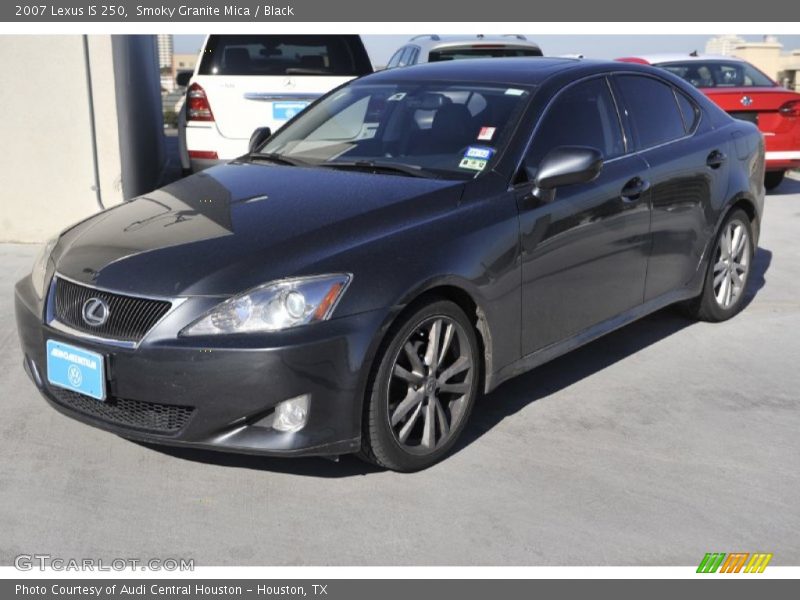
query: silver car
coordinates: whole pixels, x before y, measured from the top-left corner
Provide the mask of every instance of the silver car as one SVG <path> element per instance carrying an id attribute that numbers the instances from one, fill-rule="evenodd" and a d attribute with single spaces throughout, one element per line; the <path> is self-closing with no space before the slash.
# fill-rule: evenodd
<path id="1" fill-rule="evenodd" d="M 474 37 L 443 38 L 437 35 L 420 35 L 412 38 L 395 52 L 387 64 L 386 69 L 413 65 L 421 63 L 470 58 L 520 57 L 537 57 L 543 55 L 541 48 L 535 43 L 527 40 L 526 36 L 518 35 L 508 35 L 488 37 L 480 34 Z"/>

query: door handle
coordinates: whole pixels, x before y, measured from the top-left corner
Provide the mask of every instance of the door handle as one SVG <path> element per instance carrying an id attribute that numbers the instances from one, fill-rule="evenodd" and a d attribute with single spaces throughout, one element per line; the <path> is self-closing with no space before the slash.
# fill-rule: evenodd
<path id="1" fill-rule="evenodd" d="M 719 168 L 727 159 L 726 155 L 722 152 L 718 150 L 714 150 L 709 154 L 707 158 L 706 163 L 710 168 L 715 169 Z"/>
<path id="2" fill-rule="evenodd" d="M 651 183 L 637 176 L 628 181 L 623 187 L 620 193 L 622 200 L 628 202 L 638 201 L 642 194 L 649 189 Z"/>

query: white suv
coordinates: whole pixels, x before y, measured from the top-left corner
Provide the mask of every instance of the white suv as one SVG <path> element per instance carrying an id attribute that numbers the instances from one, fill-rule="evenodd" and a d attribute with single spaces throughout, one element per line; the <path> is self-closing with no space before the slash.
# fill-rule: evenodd
<path id="1" fill-rule="evenodd" d="M 275 131 L 317 98 L 345 82 L 374 70 L 359 35 L 211 35 L 206 38 L 197 66 L 188 83 L 187 98 L 179 119 L 181 158 L 183 168 L 197 171 L 222 161 L 233 159 L 246 153 L 250 137 L 256 128 L 268 127 Z"/>

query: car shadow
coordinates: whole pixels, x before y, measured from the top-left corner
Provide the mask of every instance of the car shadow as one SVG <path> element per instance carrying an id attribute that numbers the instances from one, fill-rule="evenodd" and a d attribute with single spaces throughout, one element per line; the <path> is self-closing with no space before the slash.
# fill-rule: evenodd
<path id="1" fill-rule="evenodd" d="M 800 180 L 786 176 L 778 187 L 766 193 L 769 196 L 776 196 L 800 193 Z"/>
<path id="2" fill-rule="evenodd" d="M 506 382 L 489 394 L 478 399 L 465 430 L 455 449 L 458 452 L 477 440 L 501 422 L 530 404 L 572 385 L 692 325 L 695 321 L 682 315 L 678 309 L 668 307 Z M 322 478 L 342 478 L 382 472 L 380 468 L 365 463 L 354 456 L 343 456 L 337 461 L 314 458 L 278 458 L 155 445 L 142 442 L 133 442 L 154 451 L 184 460 L 212 465 Z M 746 307 L 766 284 L 766 275 L 772 260 L 772 252 L 760 247 L 756 252 L 746 295 Z"/>
<path id="3" fill-rule="evenodd" d="M 380 472 L 384 470 L 360 460 L 354 455 L 347 455 L 332 460 L 316 457 L 299 457 L 293 458 L 269 457 L 190 448 L 164 446 L 136 441 L 132 441 L 142 447 L 183 460 L 224 467 L 229 467 L 320 478 L 341 478 Z"/>
<path id="4" fill-rule="evenodd" d="M 504 383 L 489 394 L 479 398 L 456 450 L 460 450 L 475 441 L 505 419 L 532 403 L 572 385 L 694 324 L 695 320 L 685 316 L 677 307 L 668 307 L 622 328 Z M 772 262 L 772 251 L 759 247 L 754 255 L 753 266 L 745 294 L 744 309 L 749 305 L 766 283 L 766 274 Z"/>

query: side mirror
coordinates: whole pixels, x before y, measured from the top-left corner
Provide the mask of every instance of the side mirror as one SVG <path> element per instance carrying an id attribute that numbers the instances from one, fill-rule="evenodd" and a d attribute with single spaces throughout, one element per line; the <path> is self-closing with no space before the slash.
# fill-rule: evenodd
<path id="1" fill-rule="evenodd" d="M 552 150 L 542 160 L 534 179 L 534 183 L 539 190 L 553 190 L 557 188 L 573 184 L 590 182 L 598 176 L 602 168 L 603 162 L 602 152 L 594 148 L 582 146 L 562 146 Z"/>
<path id="2" fill-rule="evenodd" d="M 270 127 L 258 127 L 252 134 L 250 138 L 248 152 L 251 153 L 255 151 L 265 142 L 271 137 L 272 133 Z"/>
<path id="3" fill-rule="evenodd" d="M 182 71 L 176 74 L 176 82 L 177 86 L 182 87 L 187 87 L 192 77 L 193 73 L 192 71 Z"/>

